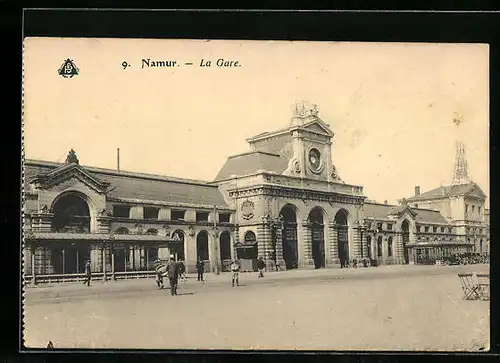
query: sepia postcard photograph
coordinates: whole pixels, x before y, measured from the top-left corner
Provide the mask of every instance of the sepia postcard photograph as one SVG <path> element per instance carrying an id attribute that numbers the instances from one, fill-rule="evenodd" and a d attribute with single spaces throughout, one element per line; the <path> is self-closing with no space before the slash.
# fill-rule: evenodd
<path id="1" fill-rule="evenodd" d="M 27 349 L 149 349 L 172 350 L 488 352 L 490 348 L 489 44 L 229 40 L 26 37 L 23 47 L 22 345 Z"/>

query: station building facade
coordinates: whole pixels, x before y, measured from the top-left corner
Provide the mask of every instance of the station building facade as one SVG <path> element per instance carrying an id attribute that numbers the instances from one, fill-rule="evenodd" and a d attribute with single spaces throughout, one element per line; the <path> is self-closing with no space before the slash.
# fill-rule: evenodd
<path id="1" fill-rule="evenodd" d="M 243 270 L 254 270 L 257 257 L 262 257 L 269 268 L 274 269 L 276 264 L 285 269 L 330 267 L 347 261 L 368 259 L 377 264 L 406 264 L 421 263 L 431 255 L 470 252 L 486 253 L 489 249 L 489 213 L 484 209 L 485 195 L 475 183 L 442 187 L 420 194 L 418 186 L 415 195 L 400 201 L 399 205 L 382 204 L 367 200 L 361 185 L 344 182 L 332 161 L 333 131 L 318 115 L 317 106 L 304 104 L 296 107 L 288 127 L 248 138 L 249 152 L 229 157 L 212 182 L 185 179 L 81 166 L 75 153 L 71 150 L 65 163 L 30 160 L 24 162 L 25 195 L 24 208 L 24 268 L 25 276 L 80 273 L 86 259 L 90 259 L 94 272 L 116 275 L 152 270 L 152 261 L 174 254 L 178 260 L 185 261 L 188 272 L 194 271 L 196 260 L 201 257 L 208 271 L 225 271 L 231 259 L 237 257 L 246 263 Z"/>
<path id="2" fill-rule="evenodd" d="M 234 212 L 225 202 L 217 187 L 205 182 L 81 166 L 75 153 L 71 150 L 65 163 L 26 160 L 24 164 L 25 187 L 23 213 L 24 235 L 24 273 L 27 280 L 37 276 L 56 275 L 68 275 L 81 273 L 86 260 L 90 260 L 93 273 L 122 277 L 142 271 L 153 271 L 155 259 L 167 260 L 172 253 L 177 260 L 185 261 L 188 273 L 194 271 L 196 259 L 204 259 L 207 272 L 217 265 L 222 269 L 232 259 L 234 240 Z"/>

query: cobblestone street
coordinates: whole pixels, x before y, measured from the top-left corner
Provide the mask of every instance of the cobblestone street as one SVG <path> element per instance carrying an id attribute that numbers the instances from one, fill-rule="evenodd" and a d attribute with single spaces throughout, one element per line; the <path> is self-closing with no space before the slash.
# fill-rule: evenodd
<path id="1" fill-rule="evenodd" d="M 238 349 L 401 350 L 468 350 L 489 349 L 489 301 L 463 301 L 457 273 L 462 271 L 488 272 L 488 265 L 465 266 L 388 266 L 368 269 L 293 271 L 269 273 L 262 279 L 258 279 L 256 274 L 241 274 L 241 287 L 231 288 L 229 274 L 207 275 L 207 284 L 198 283 L 192 276 L 180 283 L 179 296 L 171 297 L 168 289 L 157 290 L 153 280 L 137 280 L 102 283 L 96 281 L 89 289 L 80 284 L 27 287 L 25 306 L 25 346 L 34 348 L 45 347 L 50 339 L 56 348 L 128 348 L 151 349 Z"/>

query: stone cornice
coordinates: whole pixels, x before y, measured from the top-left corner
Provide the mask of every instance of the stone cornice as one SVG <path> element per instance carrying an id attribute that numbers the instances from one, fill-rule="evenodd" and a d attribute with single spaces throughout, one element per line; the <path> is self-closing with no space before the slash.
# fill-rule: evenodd
<path id="1" fill-rule="evenodd" d="M 205 209 L 208 211 L 212 211 L 215 205 L 199 204 L 182 203 L 174 202 L 170 202 L 155 200 L 147 200 L 128 198 L 108 197 L 106 201 L 114 202 L 118 202 L 126 204 L 137 205 L 154 205 L 160 207 L 176 207 L 186 209 Z M 234 212 L 237 210 L 224 206 L 217 205 L 218 212 Z"/>
<path id="2" fill-rule="evenodd" d="M 320 201 L 332 203 L 361 204 L 366 197 L 359 195 L 351 195 L 332 192 L 298 188 L 261 184 L 259 185 L 242 188 L 229 191 L 229 196 L 237 199 L 263 195 L 275 197 L 279 197 L 305 200 Z"/>

